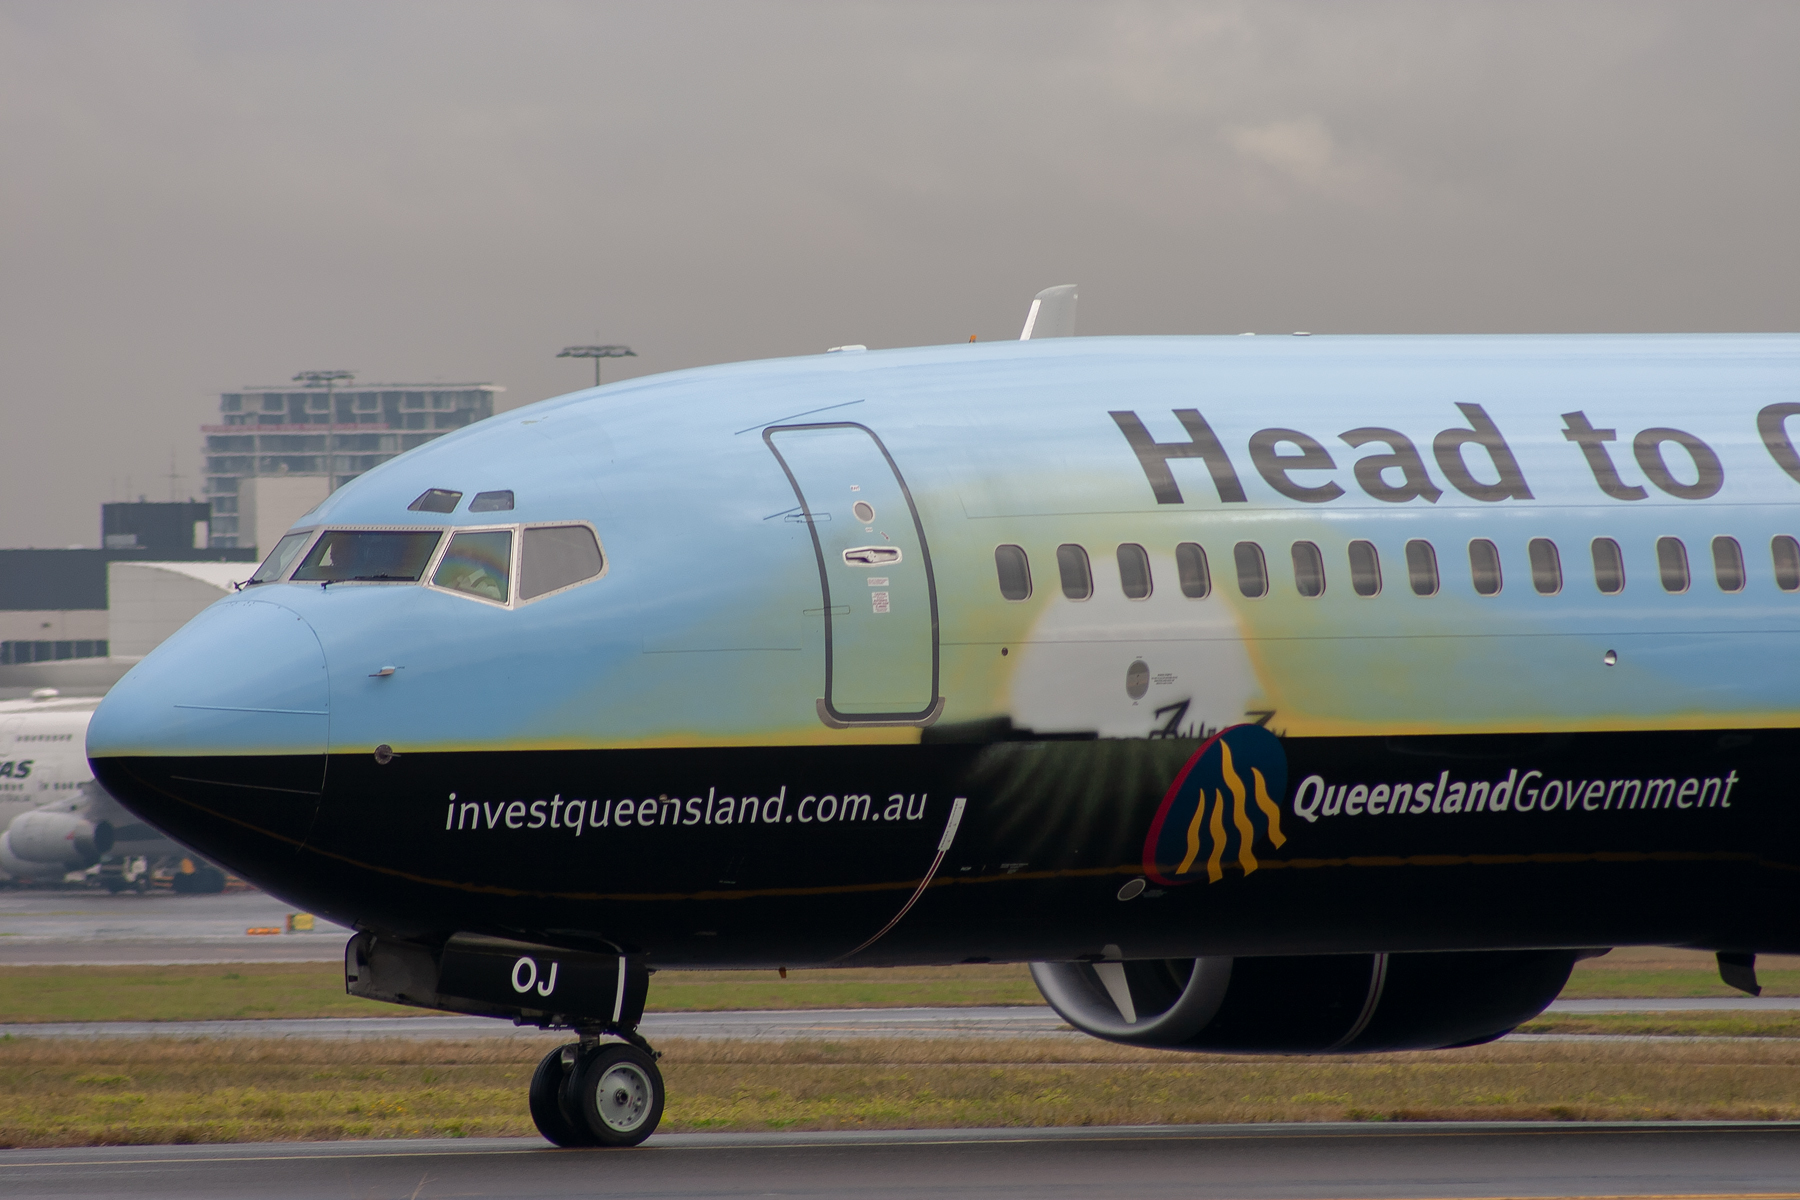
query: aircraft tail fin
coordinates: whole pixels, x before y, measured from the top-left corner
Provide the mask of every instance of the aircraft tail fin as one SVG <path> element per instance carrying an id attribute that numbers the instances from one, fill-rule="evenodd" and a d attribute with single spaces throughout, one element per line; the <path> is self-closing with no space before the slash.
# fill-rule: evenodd
<path id="1" fill-rule="evenodd" d="M 1078 297 L 1077 284 L 1052 286 L 1039 292 L 1033 300 L 1019 340 L 1074 336 L 1076 309 Z"/>

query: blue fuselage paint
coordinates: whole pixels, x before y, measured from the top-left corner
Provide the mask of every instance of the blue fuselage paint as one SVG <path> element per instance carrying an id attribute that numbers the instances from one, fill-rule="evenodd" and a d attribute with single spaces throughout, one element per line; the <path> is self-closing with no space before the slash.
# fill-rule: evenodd
<path id="1" fill-rule="evenodd" d="M 295 529 L 510 530 L 525 574 L 532 529 L 583 524 L 598 536 L 604 572 L 541 597 L 479 595 L 421 582 L 261 583 L 219 602 L 120 681 L 88 730 L 95 769 L 127 803 L 214 858 L 342 920 L 409 933 L 469 929 L 626 945 L 661 962 L 826 962 L 860 944 L 923 886 L 907 917 L 858 962 L 1070 956 L 1119 945 L 1155 954 L 1794 940 L 1752 907 L 1792 888 L 1789 762 L 1800 695 L 1800 464 L 1786 418 L 1800 399 L 1800 336 L 1093 338 L 842 354 L 690 370 L 578 393 L 499 416 L 397 458 L 335 493 Z M 1181 766 L 1218 730 L 1246 722 L 1280 735 L 1290 761 L 1274 846 L 1267 816 L 1200 802 L 1234 848 L 1189 884 L 1122 905 L 1113 893 L 1147 871 L 1145 835 Z M 510 511 L 410 511 L 430 488 L 515 495 Z M 1447 902 L 1407 902 L 1423 879 Z"/>

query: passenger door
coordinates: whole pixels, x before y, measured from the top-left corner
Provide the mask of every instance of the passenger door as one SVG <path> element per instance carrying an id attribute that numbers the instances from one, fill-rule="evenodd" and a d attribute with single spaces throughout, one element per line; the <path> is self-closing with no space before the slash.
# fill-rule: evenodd
<path id="1" fill-rule="evenodd" d="M 924 531 L 908 488 L 880 438 L 862 424 L 846 423 L 771 426 L 763 436 L 786 473 L 800 503 L 799 514 L 810 530 L 820 577 L 825 665 L 824 694 L 817 704 L 821 720 L 832 727 L 931 723 L 942 708 L 938 693 L 938 629 L 935 584 Z"/>

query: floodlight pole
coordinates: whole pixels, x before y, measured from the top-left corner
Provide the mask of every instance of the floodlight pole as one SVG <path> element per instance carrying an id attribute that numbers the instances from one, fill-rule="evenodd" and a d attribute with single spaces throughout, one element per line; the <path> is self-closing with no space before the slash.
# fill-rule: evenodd
<path id="1" fill-rule="evenodd" d="M 355 372 L 338 370 L 334 371 L 302 371 L 292 378 L 294 382 L 302 382 L 308 387 L 325 386 L 328 409 L 327 465 L 328 485 L 328 495 L 336 491 L 335 446 L 336 421 L 334 395 L 335 382 L 353 380 Z"/>
<path id="2" fill-rule="evenodd" d="M 635 352 L 626 345 L 586 345 L 565 347 L 556 357 L 593 358 L 595 367 L 595 387 L 601 386 L 601 360 L 605 358 L 622 357 L 636 357 Z"/>

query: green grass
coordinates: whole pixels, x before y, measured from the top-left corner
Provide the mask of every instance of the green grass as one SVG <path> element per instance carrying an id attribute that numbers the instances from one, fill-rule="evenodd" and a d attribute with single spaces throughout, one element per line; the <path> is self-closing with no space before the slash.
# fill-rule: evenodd
<path id="1" fill-rule="evenodd" d="M 1587 964 L 1580 964 L 1562 994 L 1563 999 L 1628 997 L 1651 998 L 1729 997 L 1743 994 L 1721 982 L 1716 969 L 1618 970 L 1583 969 Z M 1800 996 L 1800 970 L 1758 970 L 1758 980 L 1763 988 L 1763 996 Z"/>
<path id="2" fill-rule="evenodd" d="M 333 963 L 284 963 L 165 966 L 0 966 L 0 1023 L 121 1020 L 160 1021 L 292 1017 L 339 1017 L 392 1015 L 412 1011 L 345 995 L 342 967 Z"/>
<path id="3" fill-rule="evenodd" d="M 1317 1058 L 1189 1055 L 1140 1050 L 1098 1042 L 1034 1041 L 668 1042 L 662 1065 L 670 1092 L 663 1130 L 871 1129 L 1344 1120 L 1390 1121 L 1493 1120 L 1800 1119 L 1800 1045 L 1786 1042 L 1506 1044 L 1430 1053 Z M 524 1093 L 531 1070 L 552 1039 L 488 1039 L 467 1042 L 274 1040 L 126 1041 L 0 1038 L 0 1147 L 532 1134 Z"/>
<path id="4" fill-rule="evenodd" d="M 0 967 L 0 1023 L 112 1020 L 178 1020 L 419 1015 L 422 1011 L 345 996 L 341 968 L 336 962 L 231 965 Z M 884 969 L 792 970 L 784 980 L 775 971 L 663 971 L 651 978 L 650 1011 L 676 1011 L 1042 1004 L 1024 964 Z M 1628 949 L 1579 963 L 1563 995 L 1569 998 L 1728 996 L 1739 995 L 1720 982 L 1709 954 L 1680 950 Z M 1800 959 L 1772 959 L 1759 972 L 1767 995 L 1800 995 Z"/>
<path id="5" fill-rule="evenodd" d="M 1023 964 L 877 969 L 791 970 L 785 980 L 773 971 L 660 972 L 652 977 L 649 998 L 650 1011 L 717 1011 L 739 1009 L 854 1008 L 912 1006 L 1042 1005 L 1043 1001 Z"/>
<path id="6" fill-rule="evenodd" d="M 1603 956 L 1578 962 L 1562 998 L 1669 998 L 1742 996 L 1720 980 L 1713 955 L 1705 952 L 1651 947 L 1621 948 Z M 1765 996 L 1800 996 L 1800 959 L 1792 956 L 1764 956 L 1759 960 L 1758 975 Z"/>
<path id="7" fill-rule="evenodd" d="M 1519 1027 L 1519 1032 L 1582 1035 L 1762 1038 L 1800 1038 L 1800 1012 L 1679 1012 L 1669 1013 L 1572 1015 L 1546 1014 Z"/>
<path id="8" fill-rule="evenodd" d="M 72 966 L 0 967 L 0 1023 L 124 1020 L 174 1021 L 218 1019 L 421 1015 L 425 1011 L 346 996 L 341 967 L 334 963 L 288 963 L 163 966 Z M 1038 1004 L 1042 1001 L 1023 966 L 965 966 L 961 967 L 790 971 L 785 981 L 774 971 L 710 972 L 660 972 L 652 978 L 651 1011 Z"/>

